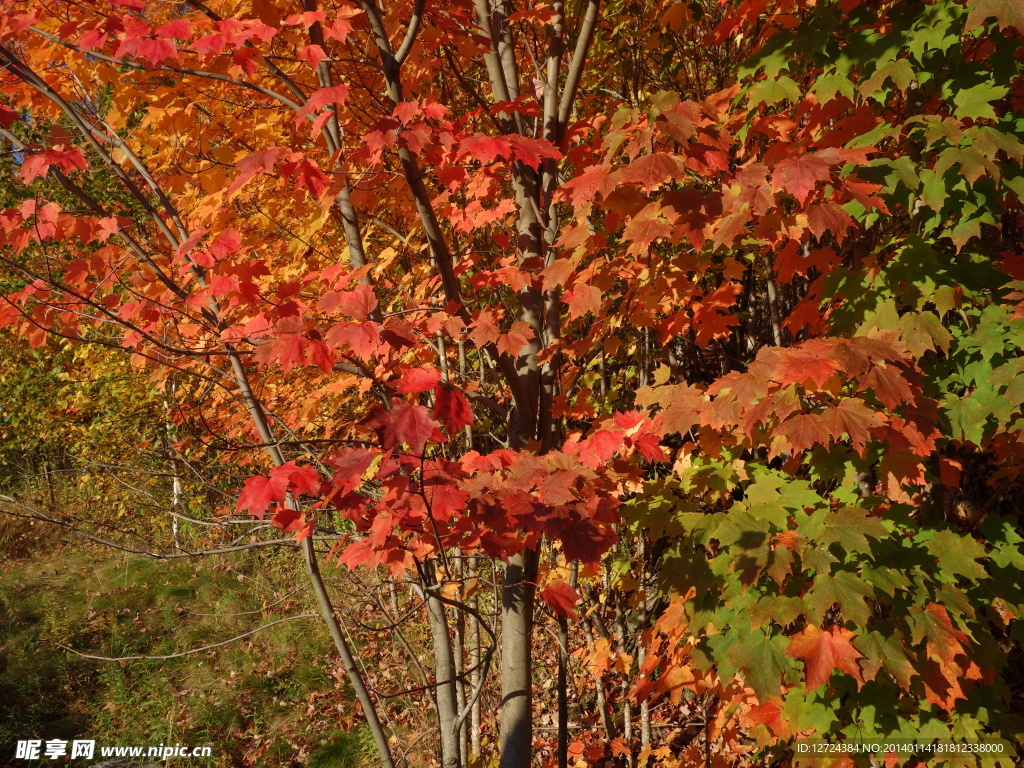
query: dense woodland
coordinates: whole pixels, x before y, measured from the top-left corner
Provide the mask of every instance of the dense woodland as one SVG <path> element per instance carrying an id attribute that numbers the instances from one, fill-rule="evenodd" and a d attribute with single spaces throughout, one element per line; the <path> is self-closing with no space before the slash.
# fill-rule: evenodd
<path id="1" fill-rule="evenodd" d="M 143 568 L 152 606 L 172 612 L 167 585 L 187 580 L 190 616 L 242 616 L 187 632 L 141 624 L 164 638 L 159 654 L 185 653 L 267 626 L 239 641 L 231 669 L 308 679 L 303 707 L 316 728 L 270 752 L 253 735 L 287 728 L 254 706 L 203 733 L 223 766 L 300 765 L 332 730 L 359 734 L 360 764 L 453 768 L 903 765 L 1019 765 L 1024 753 L 1024 533 L 1020 501 L 1024 487 L 1024 5 L 1014 0 L 413 0 L 0 0 L 0 511 L 8 573 L 39 572 L 45 535 L 86 577 Z M 30 641 L 121 686 L 175 670 L 125 632 L 70 627 L 85 608 L 65 590 L 69 604 Z M 857 755 L 802 759 L 799 744 L 821 740 L 1000 744 L 1001 753 Z M 185 694 L 141 709 L 187 740 Z M 225 603 L 223 574 L 238 574 Z"/>

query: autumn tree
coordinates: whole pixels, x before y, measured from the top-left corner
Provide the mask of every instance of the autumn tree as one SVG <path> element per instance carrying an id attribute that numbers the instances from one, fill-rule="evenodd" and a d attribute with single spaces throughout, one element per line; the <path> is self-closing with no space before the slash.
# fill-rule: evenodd
<path id="1" fill-rule="evenodd" d="M 376 2 L 67 3 L 4 4 L 0 48 L 6 86 L 0 121 L 11 155 L 5 174 L 21 195 L 2 215 L 6 290 L 0 321 L 41 347 L 51 337 L 120 349 L 165 392 L 168 377 L 203 383 L 203 397 L 176 424 L 199 425 L 230 465 L 249 468 L 236 507 L 294 535 L 325 620 L 387 767 L 396 763 L 379 711 L 321 576 L 317 543 L 338 534 L 327 560 L 413 586 L 432 644 L 431 681 L 442 766 L 464 765 L 493 660 L 499 671 L 501 766 L 530 765 L 535 745 L 535 659 L 556 669 L 557 732 L 551 760 L 746 760 L 756 746 L 781 750 L 794 738 L 871 734 L 944 739 L 1013 732 L 1002 671 L 1019 646 L 1019 533 L 1020 433 L 1020 178 L 1021 18 L 1013 5 L 993 2 L 643 3 L 556 2 L 520 7 L 506 0 L 382 6 Z M 569 740 L 571 643 L 587 669 L 600 738 Z M 491 560 L 501 577 L 493 631 L 471 584 Z M 544 610 L 555 638 L 533 632 Z"/>

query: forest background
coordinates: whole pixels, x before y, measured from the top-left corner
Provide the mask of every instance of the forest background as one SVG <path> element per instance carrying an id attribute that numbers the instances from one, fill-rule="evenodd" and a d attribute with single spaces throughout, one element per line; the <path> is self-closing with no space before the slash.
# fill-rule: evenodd
<path id="1" fill-rule="evenodd" d="M 1002 754 L 928 756 L 929 765 L 1019 764 L 1024 688 L 1021 614 L 1024 357 L 1024 8 L 1012 0 L 833 0 L 456 2 L 0 1 L 0 335 L 0 506 L 4 553 L 1 739 L 9 761 L 16 739 L 80 734 L 123 743 L 213 744 L 209 765 L 706 766 L 870 764 L 866 756 L 803 760 L 798 743 L 825 740 L 999 743 Z M 919 760 L 894 751 L 879 758 L 890 768 Z"/>

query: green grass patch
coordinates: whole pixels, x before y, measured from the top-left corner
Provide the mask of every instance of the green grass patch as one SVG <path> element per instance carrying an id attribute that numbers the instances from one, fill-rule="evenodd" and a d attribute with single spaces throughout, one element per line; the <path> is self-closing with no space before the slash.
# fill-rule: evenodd
<path id="1" fill-rule="evenodd" d="M 57 546 L 6 558 L 0 566 L 0 607 L 6 618 L 0 625 L 0 766 L 13 754 L 17 739 L 88 738 L 109 746 L 176 744 L 213 747 L 209 759 L 171 759 L 171 764 L 198 768 L 373 765 L 363 731 L 337 734 L 338 712 L 352 712 L 352 703 L 340 681 L 327 631 L 314 618 L 283 623 L 221 648 L 163 661 L 93 661 L 62 651 L 57 644 L 103 656 L 168 655 L 214 643 L 286 616 L 314 612 L 292 552 L 248 554 L 197 561 L 160 561 L 124 556 L 95 547 Z"/>

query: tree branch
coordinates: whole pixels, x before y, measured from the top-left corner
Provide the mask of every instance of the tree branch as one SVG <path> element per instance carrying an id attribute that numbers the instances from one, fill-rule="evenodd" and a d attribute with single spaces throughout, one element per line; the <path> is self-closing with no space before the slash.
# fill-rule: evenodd
<path id="1" fill-rule="evenodd" d="M 165 655 L 148 655 L 111 657 L 89 654 L 81 652 L 59 643 L 52 643 L 57 647 L 83 658 L 105 661 L 163 660 L 178 658 L 218 648 L 257 633 L 263 630 L 279 624 L 294 620 L 312 618 L 320 618 L 320 614 L 302 614 L 284 618 L 263 625 L 236 636 L 220 642 L 173 654 Z"/>

